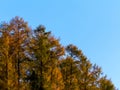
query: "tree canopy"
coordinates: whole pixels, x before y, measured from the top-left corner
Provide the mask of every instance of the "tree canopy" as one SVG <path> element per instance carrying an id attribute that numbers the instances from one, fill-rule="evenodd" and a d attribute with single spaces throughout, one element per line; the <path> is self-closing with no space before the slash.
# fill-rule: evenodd
<path id="1" fill-rule="evenodd" d="M 18 17 L 15 17 L 8 23 L 5 22 L 0 24 L 0 90 L 116 90 L 115 86 L 114 85 L 110 79 L 108 79 L 106 75 L 103 75 L 102 68 L 95 64 L 92 64 L 88 58 L 83 54 L 82 50 L 78 49 L 79 48 L 72 44 L 70 44 L 66 46 L 62 46 L 59 41 L 60 40 L 56 38 L 50 33 L 52 32 L 47 32 L 44 26 L 42 25 L 39 26 L 34 30 L 29 27 L 27 22 L 25 22 L 22 18 Z"/>

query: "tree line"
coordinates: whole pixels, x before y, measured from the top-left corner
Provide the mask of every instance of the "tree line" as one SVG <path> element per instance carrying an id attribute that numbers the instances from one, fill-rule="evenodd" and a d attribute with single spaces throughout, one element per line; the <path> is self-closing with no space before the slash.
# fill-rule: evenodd
<path id="1" fill-rule="evenodd" d="M 0 25 L 0 90 L 116 90 L 115 86 L 114 85 L 110 79 L 107 79 L 107 75 L 103 75 L 102 68 L 95 64 L 92 64 L 88 58 L 83 54 L 82 50 L 78 49 L 79 48 L 72 44 L 70 44 L 66 46 L 62 46 L 59 41 L 59 39 L 55 38 L 51 33 L 51 32 L 46 31 L 45 27 L 42 25 L 38 26 L 35 30 L 33 30 L 29 27 L 27 22 L 25 22 L 22 18 L 18 17 L 16 17 L 12 19 L 8 23 L 4 22 L 3 21 Z"/>

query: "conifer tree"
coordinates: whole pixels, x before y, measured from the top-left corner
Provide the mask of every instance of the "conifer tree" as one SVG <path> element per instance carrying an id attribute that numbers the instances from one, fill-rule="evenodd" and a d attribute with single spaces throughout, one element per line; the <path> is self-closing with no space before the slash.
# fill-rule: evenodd
<path id="1" fill-rule="evenodd" d="M 107 79 L 107 77 L 102 75 L 104 74 L 103 73 L 101 69 L 98 65 L 91 63 L 89 59 L 83 54 L 82 50 L 78 49 L 76 46 L 71 44 L 65 47 L 64 47 L 60 44 L 59 39 L 56 39 L 51 33 L 46 31 L 45 27 L 41 25 L 36 28 L 35 30 L 31 30 L 28 25 L 23 19 L 19 17 L 15 17 L 8 23 L 2 23 L 0 26 L 0 90 L 116 90 L 115 86 L 114 85 L 111 80 Z"/>
<path id="2" fill-rule="evenodd" d="M 3 58 L 6 63 L 5 66 L 6 66 L 5 70 L 6 68 L 6 78 L 8 89 L 8 90 L 11 89 L 15 90 L 15 89 L 19 90 L 20 87 L 21 89 L 20 85 L 21 81 L 20 83 L 21 78 L 22 80 L 21 75 L 22 75 L 21 71 L 22 69 L 21 64 L 23 60 L 24 57 L 25 59 L 25 55 L 24 51 L 25 51 L 23 46 L 25 43 L 27 39 L 27 35 L 30 29 L 29 28 L 27 24 L 22 18 L 17 17 L 13 18 L 10 22 L 11 23 L 1 25 L 1 40 L 3 44 L 3 46 L 1 48 L 3 48 L 3 50 L 1 49 L 1 53 Z"/>
<path id="3" fill-rule="evenodd" d="M 41 89 L 45 89 L 49 90 L 52 89 L 52 84 L 56 85 L 55 80 L 56 82 L 55 77 L 52 76 L 57 73 L 53 73 L 56 72 L 60 73 L 59 70 L 58 68 L 57 70 L 57 63 L 60 56 L 64 54 L 64 52 L 63 47 L 59 44 L 58 40 L 53 37 L 50 32 L 45 32 L 45 28 L 43 26 L 39 26 L 35 31 L 34 35 L 32 39 L 33 45 L 32 43 L 32 47 L 30 47 L 32 51 L 32 60 L 33 58 L 32 63 L 33 61 L 32 70 L 33 68 L 36 75 L 37 80 L 38 78 L 38 82 L 36 82 L 37 88 L 43 90 Z M 61 78 L 62 80 L 62 77 Z"/>
<path id="4" fill-rule="evenodd" d="M 108 77 L 105 76 L 103 77 L 101 77 L 99 81 L 100 82 L 99 86 L 100 90 L 116 90 L 112 82 L 110 82 L 112 81 L 106 78 Z"/>

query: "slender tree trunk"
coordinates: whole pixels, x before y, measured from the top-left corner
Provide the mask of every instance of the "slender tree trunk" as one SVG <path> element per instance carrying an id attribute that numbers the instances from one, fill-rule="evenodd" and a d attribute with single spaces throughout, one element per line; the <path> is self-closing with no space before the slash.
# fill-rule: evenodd
<path id="1" fill-rule="evenodd" d="M 6 64 L 5 68 L 6 66 L 5 75 L 6 75 L 5 80 L 6 85 L 7 83 L 6 90 L 8 90 L 8 60 L 6 58 Z"/>
<path id="2" fill-rule="evenodd" d="M 42 74 L 43 70 L 42 72 L 43 64 L 41 59 L 40 66 L 40 80 L 41 78 L 40 82 L 40 86 L 39 90 L 43 90 L 43 75 Z"/>
<path id="3" fill-rule="evenodd" d="M 71 78 L 72 72 L 72 62 L 70 65 L 70 90 L 72 90 L 72 76 Z"/>
<path id="4" fill-rule="evenodd" d="M 20 52 L 19 54 L 20 45 L 20 41 L 19 36 L 20 38 L 19 31 L 18 29 L 18 49 L 17 47 L 18 51 L 17 55 L 18 53 L 17 57 L 17 61 L 18 59 L 17 64 L 17 68 L 18 80 L 18 90 L 19 90 L 20 86 L 20 54 L 19 56 Z"/>
<path id="5" fill-rule="evenodd" d="M 19 52 L 18 55 L 18 90 L 19 90 L 20 86 L 20 63 L 19 56 Z"/>

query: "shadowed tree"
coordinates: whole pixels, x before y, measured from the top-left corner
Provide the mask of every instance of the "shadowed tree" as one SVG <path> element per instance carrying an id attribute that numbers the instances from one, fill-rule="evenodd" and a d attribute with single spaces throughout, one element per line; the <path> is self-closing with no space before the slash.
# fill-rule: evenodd
<path id="1" fill-rule="evenodd" d="M 56 78 L 55 74 L 58 75 L 59 72 L 60 73 L 58 68 L 57 70 L 57 64 L 60 57 L 61 56 L 64 54 L 64 50 L 62 46 L 60 45 L 58 40 L 53 37 L 50 32 L 45 32 L 45 28 L 43 26 L 39 26 L 35 31 L 34 35 L 32 39 L 32 43 L 30 49 L 31 53 L 30 54 L 33 60 L 32 61 L 33 64 L 31 68 L 35 70 L 36 78 L 38 78 L 38 82 L 36 82 L 37 86 L 38 86 L 37 90 L 41 90 L 45 89 L 50 90 L 54 87 L 52 87 L 53 84 L 56 85 L 56 80 L 54 80 L 58 78 Z M 60 75 L 61 79 L 63 78 Z M 58 72 L 56 73 L 55 73 L 53 72 Z M 31 80 L 30 80 L 31 82 L 33 81 Z M 54 75 L 55 77 L 53 77 Z"/>

